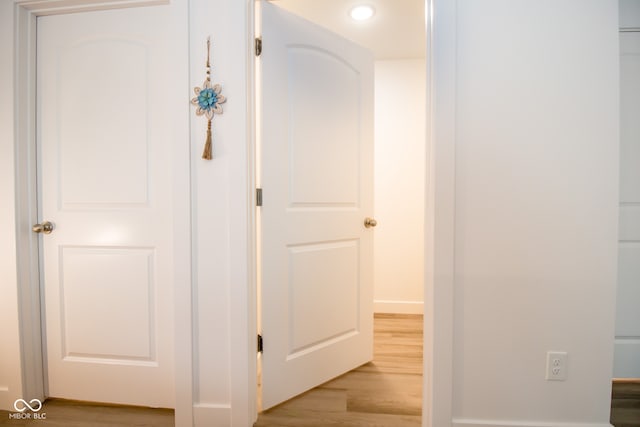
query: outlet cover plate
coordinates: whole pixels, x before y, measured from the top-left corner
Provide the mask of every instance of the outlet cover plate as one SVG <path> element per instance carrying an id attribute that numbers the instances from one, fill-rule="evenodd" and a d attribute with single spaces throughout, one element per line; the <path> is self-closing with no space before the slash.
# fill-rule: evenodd
<path id="1" fill-rule="evenodd" d="M 567 352 L 549 351 L 547 352 L 546 375 L 545 379 L 551 381 L 565 381 L 567 378 L 567 360 L 568 356 Z"/>

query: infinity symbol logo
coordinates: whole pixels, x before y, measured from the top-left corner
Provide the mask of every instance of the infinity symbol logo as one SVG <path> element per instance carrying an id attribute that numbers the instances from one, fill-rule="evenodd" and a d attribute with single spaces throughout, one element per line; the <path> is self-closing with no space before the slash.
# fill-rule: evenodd
<path id="1" fill-rule="evenodd" d="M 14 403 L 14 409 L 21 413 L 27 410 L 27 408 L 33 412 L 39 412 L 42 408 L 42 402 L 37 399 L 33 399 L 28 402 L 23 399 L 17 399 Z M 20 409 L 19 404 L 23 404 Z"/>

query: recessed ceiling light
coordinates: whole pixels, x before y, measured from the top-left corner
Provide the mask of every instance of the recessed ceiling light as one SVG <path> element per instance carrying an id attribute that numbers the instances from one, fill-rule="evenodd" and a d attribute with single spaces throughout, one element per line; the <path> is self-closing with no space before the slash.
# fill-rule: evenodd
<path id="1" fill-rule="evenodd" d="M 351 18 L 357 21 L 363 21 L 371 18 L 376 13 L 373 7 L 369 5 L 360 5 L 351 9 L 350 14 Z"/>

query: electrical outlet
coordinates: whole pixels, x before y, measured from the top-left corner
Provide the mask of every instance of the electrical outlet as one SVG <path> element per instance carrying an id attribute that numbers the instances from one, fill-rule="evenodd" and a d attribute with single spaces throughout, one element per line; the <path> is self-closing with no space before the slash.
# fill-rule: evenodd
<path id="1" fill-rule="evenodd" d="M 546 376 L 546 380 L 555 381 L 563 381 L 567 379 L 567 352 L 561 352 L 547 351 Z"/>

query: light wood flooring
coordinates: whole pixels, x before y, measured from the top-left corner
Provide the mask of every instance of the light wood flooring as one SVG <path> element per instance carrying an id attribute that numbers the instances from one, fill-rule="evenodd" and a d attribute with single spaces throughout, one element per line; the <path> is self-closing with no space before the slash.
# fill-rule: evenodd
<path id="1" fill-rule="evenodd" d="M 148 427 L 174 427 L 174 411 L 170 409 L 157 409 L 140 407 L 104 404 L 73 401 L 58 399 L 47 399 L 38 414 L 47 416 L 45 420 L 39 419 L 23 420 L 9 419 L 10 412 L 0 410 L 0 426 L 65 427 L 121 427 L 125 426 Z"/>
<path id="2" fill-rule="evenodd" d="M 640 427 L 640 380 L 638 381 L 614 381 L 612 389 L 611 423 L 616 427 Z"/>
<path id="3" fill-rule="evenodd" d="M 406 427 L 421 425 L 422 381 L 422 315 L 394 315 L 376 314 L 374 321 L 374 360 L 362 366 L 259 415 L 255 427 L 283 427 L 287 426 L 306 427 L 310 426 L 325 427 L 329 426 Z"/>

